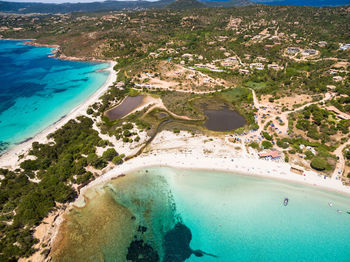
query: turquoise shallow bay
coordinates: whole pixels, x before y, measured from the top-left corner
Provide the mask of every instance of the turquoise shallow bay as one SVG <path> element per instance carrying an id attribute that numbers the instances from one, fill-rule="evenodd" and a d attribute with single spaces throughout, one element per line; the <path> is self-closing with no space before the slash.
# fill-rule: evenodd
<path id="1" fill-rule="evenodd" d="M 22 45 L 20 41 L 12 41 L 0 40 L 0 127 L 1 131 L 0 136 L 0 153 L 9 147 L 33 136 L 58 120 L 85 100 L 101 87 L 108 77 L 108 71 L 97 71 L 108 67 L 108 63 L 97 63 L 61 60 L 48 56 L 54 48 L 40 47 L 36 47 L 28 45 Z"/>
<path id="2" fill-rule="evenodd" d="M 227 175 L 220 173 L 212 173 L 175 171 L 182 174 L 172 178 L 173 189 L 177 210 L 181 215 L 184 222 L 191 229 L 193 237 L 191 246 L 219 255 L 220 260 L 210 257 L 200 258 L 193 256 L 186 261 L 350 261 L 350 215 L 344 213 L 340 214 L 336 210 L 350 210 L 350 204 L 349 197 L 304 186 L 265 179 L 235 175 Z M 291 200 L 285 208 L 281 203 L 286 196 Z M 328 204 L 329 200 L 337 204 L 331 208 Z"/>
<path id="3" fill-rule="evenodd" d="M 90 199 L 84 208 L 75 208 L 69 215 L 61 233 L 64 240 L 58 248 L 53 250 L 54 261 L 140 261 L 126 258 L 150 256 L 149 261 L 164 261 L 168 262 L 183 261 L 204 262 L 254 261 L 350 261 L 350 215 L 344 211 L 350 210 L 350 197 L 312 187 L 267 179 L 220 172 L 198 170 L 194 171 L 161 167 L 154 167 L 133 172 L 125 176 L 90 189 L 85 195 Z M 288 206 L 283 206 L 283 200 L 287 196 L 290 200 Z M 334 203 L 333 208 L 328 205 L 329 201 Z M 85 250 L 92 250 L 91 254 Z"/>

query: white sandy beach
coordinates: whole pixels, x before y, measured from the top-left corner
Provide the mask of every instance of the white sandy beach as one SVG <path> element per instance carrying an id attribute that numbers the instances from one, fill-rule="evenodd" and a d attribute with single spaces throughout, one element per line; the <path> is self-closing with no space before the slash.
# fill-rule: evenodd
<path id="1" fill-rule="evenodd" d="M 286 163 L 276 163 L 271 161 L 254 159 L 240 158 L 220 158 L 212 156 L 200 155 L 202 156 L 188 154 L 178 152 L 180 153 L 164 153 L 157 155 L 152 154 L 140 156 L 130 160 L 120 166 L 118 166 L 95 180 L 81 190 L 81 195 L 88 188 L 107 181 L 122 174 L 126 174 L 136 170 L 149 167 L 158 166 L 187 169 L 200 169 L 220 171 L 236 173 L 253 176 L 257 176 L 288 181 L 321 187 L 321 188 L 342 193 L 350 194 L 350 188 L 344 185 L 338 180 L 325 179 L 321 176 L 317 175 L 312 172 L 306 172 L 305 176 L 298 175 L 290 171 L 290 165 Z"/>
<path id="2" fill-rule="evenodd" d="M 46 128 L 42 131 L 29 140 L 15 146 L 5 153 L 0 157 L 0 167 L 5 168 L 15 168 L 18 164 L 18 157 L 19 155 L 27 153 L 30 149 L 33 142 L 45 143 L 48 141 L 47 136 L 61 127 L 65 124 L 70 120 L 75 118 L 80 115 L 85 115 L 87 110 L 88 106 L 96 102 L 100 96 L 104 94 L 112 84 L 116 81 L 117 75 L 113 68 L 117 62 L 110 62 L 110 66 L 105 70 L 110 72 L 109 76 L 103 85 L 95 93 L 82 103 L 75 108 L 73 110 L 58 121 Z"/>
<path id="3" fill-rule="evenodd" d="M 230 143 L 227 137 L 215 137 L 211 138 L 201 135 L 192 135 L 186 132 L 177 135 L 169 131 L 162 131 L 154 140 L 149 149 L 142 154 L 116 167 L 99 177 L 81 190 L 80 195 L 88 188 L 107 181 L 122 174 L 126 174 L 135 170 L 155 166 L 162 166 L 187 169 L 200 169 L 213 170 L 236 173 L 253 176 L 257 176 L 300 183 L 346 194 L 350 194 L 350 187 L 344 186 L 340 180 L 335 180 L 328 177 L 324 180 L 324 176 L 320 175 L 313 171 L 305 171 L 303 175 L 299 175 L 290 171 L 291 165 L 284 162 L 277 162 L 269 160 L 262 160 L 257 158 L 254 151 L 248 151 L 244 145 L 239 143 Z"/>

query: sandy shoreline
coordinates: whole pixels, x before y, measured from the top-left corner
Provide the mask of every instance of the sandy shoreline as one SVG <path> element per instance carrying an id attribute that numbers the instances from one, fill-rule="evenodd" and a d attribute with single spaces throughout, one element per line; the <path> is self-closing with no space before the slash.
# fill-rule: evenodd
<path id="1" fill-rule="evenodd" d="M 33 142 L 45 143 L 48 141 L 47 136 L 61 127 L 65 124 L 70 120 L 75 118 L 80 115 L 85 115 L 88 107 L 90 105 L 97 101 L 99 97 L 105 93 L 111 85 L 115 82 L 117 77 L 116 73 L 113 68 L 117 62 L 109 62 L 110 66 L 105 71 L 109 71 L 109 75 L 104 84 L 93 94 L 70 112 L 51 125 L 46 128 L 42 131 L 34 136 L 34 137 L 27 140 L 20 144 L 14 146 L 5 153 L 0 157 L 0 167 L 5 168 L 15 168 L 18 164 L 18 156 L 27 153 L 30 149 Z"/>
<path id="2" fill-rule="evenodd" d="M 319 189 L 344 194 L 350 196 L 350 187 L 346 187 L 338 180 L 325 179 L 312 171 L 305 171 L 306 176 L 302 176 L 291 172 L 290 169 L 291 165 L 284 162 L 277 162 L 266 160 L 255 159 L 243 156 L 239 157 L 234 156 L 230 157 L 217 156 L 213 154 L 198 154 L 198 151 L 194 153 L 170 149 L 170 152 L 154 150 L 149 151 L 120 165 L 116 166 L 111 170 L 97 178 L 81 189 L 78 197 L 75 201 L 68 204 L 66 210 L 70 210 L 74 207 L 82 207 L 86 204 L 84 196 L 88 189 L 95 187 L 101 186 L 105 183 L 122 175 L 130 173 L 141 169 L 155 167 L 168 167 L 178 169 L 195 170 L 218 171 L 227 173 L 227 175 L 235 175 L 235 174 L 258 177 L 310 186 Z M 61 211 L 58 222 L 53 223 L 54 227 L 48 238 L 48 243 L 50 243 L 50 247 L 55 244 L 56 238 L 60 229 L 61 223 L 65 220 L 64 215 L 68 211 Z M 171 135 L 169 138 L 173 138 Z"/>
<path id="3" fill-rule="evenodd" d="M 224 158 L 207 155 L 195 155 L 178 152 L 176 153 L 167 153 L 163 152 L 160 154 L 154 154 L 142 155 L 126 162 L 121 165 L 116 167 L 90 183 L 81 190 L 79 196 L 83 195 L 85 191 L 89 188 L 108 181 L 122 174 L 126 174 L 136 170 L 158 166 L 184 169 L 191 170 L 206 170 L 219 171 L 239 174 L 258 177 L 262 177 L 284 181 L 319 187 L 319 188 L 348 195 L 350 195 L 350 187 L 344 186 L 340 180 L 326 179 L 312 171 L 305 171 L 305 176 L 296 174 L 290 171 L 291 164 L 285 163 L 278 163 L 273 161 L 247 158 L 239 158 L 235 157 L 229 158 Z"/>

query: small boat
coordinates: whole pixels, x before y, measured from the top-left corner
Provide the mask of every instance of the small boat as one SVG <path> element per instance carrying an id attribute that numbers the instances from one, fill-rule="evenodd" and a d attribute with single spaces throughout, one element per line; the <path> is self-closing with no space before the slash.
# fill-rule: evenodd
<path id="1" fill-rule="evenodd" d="M 288 198 L 285 198 L 283 203 L 285 207 L 286 205 L 287 207 L 289 200 Z"/>
<path id="2" fill-rule="evenodd" d="M 331 202 L 328 203 L 331 208 L 333 206 L 333 202 L 329 201 Z"/>

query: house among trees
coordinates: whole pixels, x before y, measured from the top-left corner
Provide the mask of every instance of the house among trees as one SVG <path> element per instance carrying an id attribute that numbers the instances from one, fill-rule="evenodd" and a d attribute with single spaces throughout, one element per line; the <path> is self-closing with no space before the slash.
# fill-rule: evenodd
<path id="1" fill-rule="evenodd" d="M 341 45 L 340 48 L 340 50 L 345 50 L 350 49 L 350 44 L 344 44 L 346 45 Z"/>
<path id="2" fill-rule="evenodd" d="M 283 68 L 276 64 L 268 64 L 268 69 L 270 69 L 279 70 Z"/>
<path id="3" fill-rule="evenodd" d="M 327 42 L 325 41 L 320 41 L 319 43 L 318 41 L 318 46 L 321 47 L 325 47 L 327 44 Z"/>
<path id="4" fill-rule="evenodd" d="M 340 76 L 334 76 L 333 79 L 333 81 L 338 82 L 342 81 L 344 79 Z"/>
<path id="5" fill-rule="evenodd" d="M 332 112 L 335 113 L 338 118 L 344 120 L 350 120 L 350 115 L 346 113 L 341 112 L 339 109 L 333 106 L 330 106 L 326 108 L 327 110 Z"/>
<path id="6" fill-rule="evenodd" d="M 313 49 L 305 49 L 302 53 L 302 55 L 307 56 L 309 56 L 316 55 L 317 51 Z"/>
<path id="7" fill-rule="evenodd" d="M 224 66 L 233 66 L 237 64 L 238 64 L 238 59 L 235 57 L 229 57 L 227 58 L 221 62 L 221 65 Z"/>
<path id="8" fill-rule="evenodd" d="M 337 86 L 332 85 L 328 85 L 326 86 L 329 90 L 334 91 L 335 91 L 336 87 Z"/>
<path id="9" fill-rule="evenodd" d="M 244 74 L 248 74 L 251 72 L 249 70 L 243 69 L 239 69 L 239 73 Z"/>
<path id="10" fill-rule="evenodd" d="M 265 66 L 261 63 L 253 63 L 249 65 L 251 66 L 250 67 L 251 69 L 264 70 Z"/>
<path id="11" fill-rule="evenodd" d="M 295 47 L 288 47 L 287 52 L 290 54 L 295 54 L 300 52 L 300 49 Z"/>

